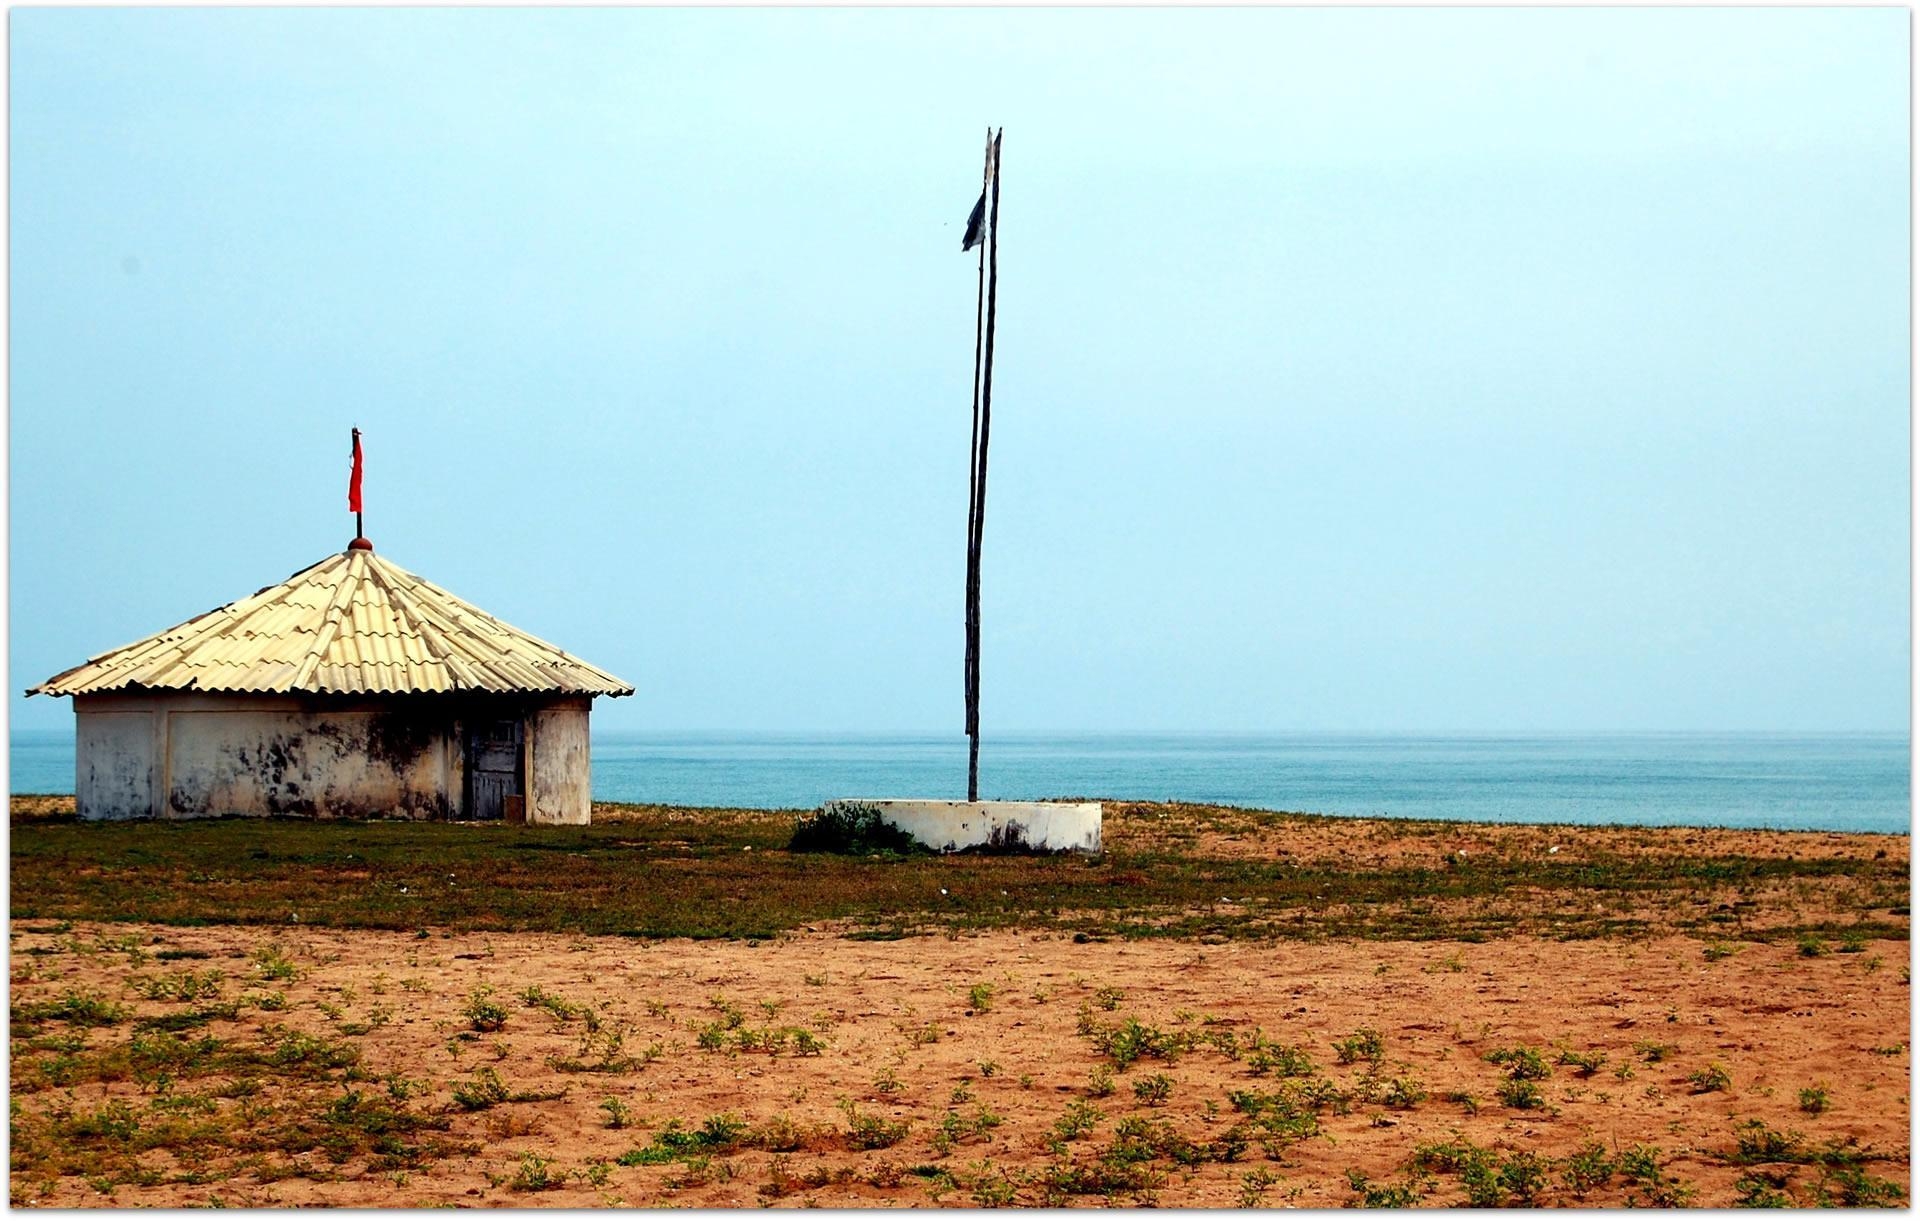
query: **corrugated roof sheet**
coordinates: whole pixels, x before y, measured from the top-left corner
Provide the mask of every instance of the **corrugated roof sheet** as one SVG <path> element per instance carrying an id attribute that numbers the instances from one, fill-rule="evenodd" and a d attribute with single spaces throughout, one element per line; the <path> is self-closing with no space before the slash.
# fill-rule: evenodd
<path id="1" fill-rule="evenodd" d="M 465 692 L 630 695 L 634 689 L 616 677 L 515 628 L 368 550 L 350 550 L 330 557 L 278 584 L 137 642 L 100 655 L 29 690 L 27 694 L 72 695 L 132 689 L 234 692 L 381 693 Z"/>

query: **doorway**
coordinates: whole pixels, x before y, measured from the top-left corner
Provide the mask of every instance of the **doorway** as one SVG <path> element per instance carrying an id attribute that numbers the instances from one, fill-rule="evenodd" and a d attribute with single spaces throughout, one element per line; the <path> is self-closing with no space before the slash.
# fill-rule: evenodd
<path id="1" fill-rule="evenodd" d="M 522 821 L 524 816 L 523 757 L 524 729 L 520 718 L 488 718 L 469 723 L 466 737 L 467 817 L 473 821 Z"/>

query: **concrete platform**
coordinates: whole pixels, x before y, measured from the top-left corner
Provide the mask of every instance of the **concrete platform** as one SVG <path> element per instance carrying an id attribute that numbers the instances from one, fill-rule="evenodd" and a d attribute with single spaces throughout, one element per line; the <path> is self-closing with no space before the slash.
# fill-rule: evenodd
<path id="1" fill-rule="evenodd" d="M 902 830 L 926 846 L 945 852 L 969 850 L 1100 853 L 1103 806 L 1099 803 L 988 801 L 980 802 L 910 799 L 857 799 L 849 803 L 876 807 L 884 821 Z"/>

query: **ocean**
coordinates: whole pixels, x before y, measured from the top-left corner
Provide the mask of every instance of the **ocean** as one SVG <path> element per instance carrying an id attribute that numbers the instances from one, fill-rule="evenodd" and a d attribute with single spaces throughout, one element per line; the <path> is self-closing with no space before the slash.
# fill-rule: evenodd
<path id="1" fill-rule="evenodd" d="M 1067 797 L 1211 802 L 1292 811 L 1500 823 L 1537 822 L 1909 832 L 1910 824 L 1909 740 L 1906 734 L 1618 734 L 1571 735 L 1207 734 L 1007 734 L 982 741 L 981 796 L 1008 799 Z M 837 797 L 964 797 L 966 747 L 959 735 L 664 734 L 608 732 L 593 737 L 593 789 L 596 800 L 803 809 Z M 71 732 L 22 730 L 11 733 L 11 792 L 71 793 L 75 748 Z"/>

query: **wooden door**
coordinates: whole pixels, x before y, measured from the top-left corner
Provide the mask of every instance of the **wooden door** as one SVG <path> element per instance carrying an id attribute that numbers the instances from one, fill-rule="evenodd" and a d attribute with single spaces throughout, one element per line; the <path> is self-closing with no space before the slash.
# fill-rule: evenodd
<path id="1" fill-rule="evenodd" d="M 522 797 L 523 724 L 519 719 L 486 719 L 470 725 L 467 732 L 467 818 L 474 820 L 501 820 L 505 817 L 510 798 Z"/>

